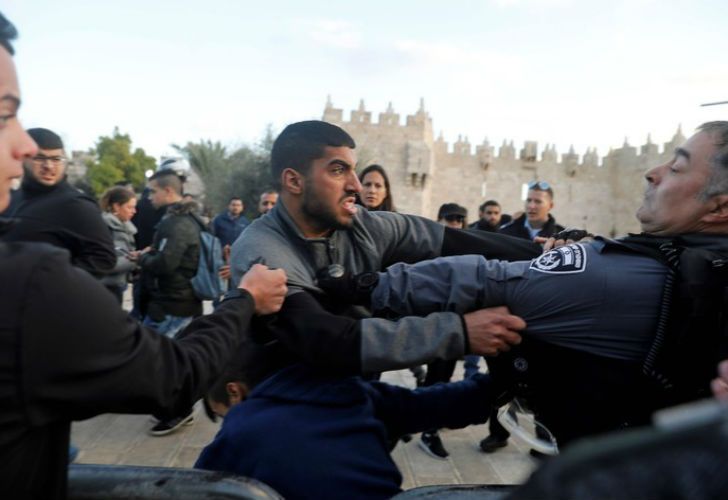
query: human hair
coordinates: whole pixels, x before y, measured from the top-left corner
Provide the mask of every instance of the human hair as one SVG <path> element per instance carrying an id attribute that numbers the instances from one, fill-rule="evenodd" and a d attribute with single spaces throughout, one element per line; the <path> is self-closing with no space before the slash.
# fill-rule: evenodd
<path id="1" fill-rule="evenodd" d="M 368 166 L 359 174 L 359 179 L 362 184 L 366 175 L 372 172 L 378 172 L 383 178 L 386 191 L 386 196 L 379 206 L 370 210 L 394 212 L 396 207 L 394 206 L 393 197 L 388 176 L 384 168 L 377 164 L 372 164 Z M 361 200 L 358 194 L 359 201 L 361 204 Z"/>
<path id="2" fill-rule="evenodd" d="M 103 194 L 99 202 L 101 209 L 106 212 L 111 212 L 115 204 L 123 205 L 136 196 L 134 192 L 125 187 L 117 186 L 109 189 Z"/>
<path id="3" fill-rule="evenodd" d="M 486 207 L 491 206 L 495 206 L 500 207 L 501 205 L 495 200 L 487 200 L 479 206 L 479 211 L 481 212 L 485 211 Z"/>
<path id="4" fill-rule="evenodd" d="M 313 160 L 323 157 L 325 147 L 348 147 L 352 149 L 356 147 L 354 139 L 345 131 L 338 126 L 322 121 L 313 120 L 294 123 L 287 126 L 274 141 L 271 153 L 271 172 L 275 183 L 279 186 L 282 172 L 287 168 L 291 168 L 302 174 L 307 174 Z"/>
<path id="5" fill-rule="evenodd" d="M 181 197 L 183 192 L 183 181 L 173 170 L 159 170 L 150 177 L 149 181 L 155 181 L 160 188 L 170 188 Z"/>
<path id="6" fill-rule="evenodd" d="M 228 204 L 229 204 L 236 200 L 241 202 L 242 203 L 243 201 L 241 197 L 237 196 L 233 196 L 229 198 Z"/>
<path id="7" fill-rule="evenodd" d="M 260 193 L 259 199 L 260 198 L 261 198 L 265 195 L 269 194 L 273 194 L 277 195 L 279 194 L 278 190 L 274 189 L 267 189 Z"/>
<path id="8" fill-rule="evenodd" d="M 226 387 L 229 382 L 236 382 L 247 383 L 247 377 L 244 370 L 239 364 L 229 363 L 226 368 L 217 380 L 209 387 L 206 395 L 209 399 L 217 403 L 222 403 L 228 406 L 228 395 Z"/>
<path id="9" fill-rule="evenodd" d="M 6 18 L 0 12 L 0 45 L 6 49 L 10 55 L 14 55 L 14 48 L 11 42 L 17 38 L 18 34 L 16 29 L 14 25 Z"/>
<path id="10" fill-rule="evenodd" d="M 214 420 L 214 415 L 209 407 L 207 399 L 229 406 L 229 398 L 227 388 L 227 384 L 231 382 L 238 382 L 245 385 L 248 390 L 252 390 L 259 384 L 275 373 L 289 365 L 288 358 L 280 355 L 280 350 L 272 346 L 259 343 L 251 337 L 244 336 L 234 355 L 229 363 L 223 368 L 222 373 L 210 386 L 203 401 L 208 416 Z"/>
<path id="11" fill-rule="evenodd" d="M 698 127 L 698 131 L 707 133 L 712 136 L 716 150 L 715 154 L 711 157 L 710 162 L 711 173 L 705 188 L 701 194 L 701 199 L 706 200 L 717 195 L 728 193 L 728 121 L 713 121 L 704 123 Z"/>
<path id="12" fill-rule="evenodd" d="M 43 128 L 32 128 L 27 130 L 28 135 L 32 138 L 40 149 L 49 150 L 64 149 L 63 141 L 59 135 L 49 129 Z"/>

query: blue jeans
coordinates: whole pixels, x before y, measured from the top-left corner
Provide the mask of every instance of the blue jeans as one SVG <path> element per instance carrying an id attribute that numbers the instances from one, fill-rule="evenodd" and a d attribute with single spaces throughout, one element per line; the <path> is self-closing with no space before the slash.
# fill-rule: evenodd
<path id="1" fill-rule="evenodd" d="M 185 328 L 193 320 L 193 316 L 184 317 L 165 315 L 164 319 L 160 321 L 154 320 L 148 316 L 144 317 L 143 324 L 156 330 L 160 334 L 164 335 L 170 338 L 174 338 L 178 332 Z"/>

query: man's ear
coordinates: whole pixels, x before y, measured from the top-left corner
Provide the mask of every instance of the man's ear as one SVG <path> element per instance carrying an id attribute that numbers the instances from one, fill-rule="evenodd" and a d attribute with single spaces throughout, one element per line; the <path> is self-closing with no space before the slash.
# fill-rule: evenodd
<path id="1" fill-rule="evenodd" d="M 728 224 L 728 194 L 721 194 L 713 197 L 710 202 L 714 204 L 713 209 L 702 217 L 703 221 L 714 224 Z"/>
<path id="2" fill-rule="evenodd" d="M 302 175 L 297 171 L 291 168 L 286 168 L 281 175 L 281 181 L 283 189 L 293 194 L 301 194 L 303 191 L 304 180 Z"/>

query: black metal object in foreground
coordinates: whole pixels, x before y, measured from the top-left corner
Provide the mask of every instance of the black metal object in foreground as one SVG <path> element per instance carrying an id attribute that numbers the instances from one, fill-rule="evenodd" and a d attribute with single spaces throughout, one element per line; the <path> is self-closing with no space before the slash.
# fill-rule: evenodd
<path id="1" fill-rule="evenodd" d="M 182 468 L 129 466 L 121 465 L 74 464 L 69 466 L 68 500 L 117 500 L 124 499 L 153 500 L 195 500 L 199 499 L 232 500 L 278 500 L 283 498 L 270 487 L 256 480 L 224 473 Z"/>

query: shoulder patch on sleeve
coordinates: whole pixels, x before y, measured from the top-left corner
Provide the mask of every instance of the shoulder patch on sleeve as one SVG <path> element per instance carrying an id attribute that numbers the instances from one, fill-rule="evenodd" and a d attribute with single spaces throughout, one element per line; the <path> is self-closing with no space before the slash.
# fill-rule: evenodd
<path id="1" fill-rule="evenodd" d="M 586 250 L 582 244 L 569 244 L 550 251 L 533 260 L 530 265 L 530 269 L 544 273 L 555 274 L 567 274 L 583 272 L 586 268 L 587 256 Z"/>

